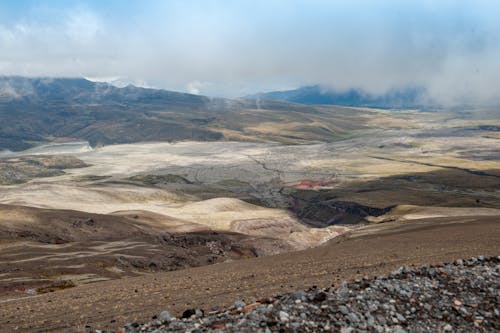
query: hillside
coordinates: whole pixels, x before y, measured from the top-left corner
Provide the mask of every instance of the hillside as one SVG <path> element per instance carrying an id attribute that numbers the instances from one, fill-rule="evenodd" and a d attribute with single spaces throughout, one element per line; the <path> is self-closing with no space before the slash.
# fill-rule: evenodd
<path id="1" fill-rule="evenodd" d="M 0 330 L 12 331 L 16 326 L 18 332 L 68 332 L 90 332 L 96 329 L 114 330 L 128 322 L 145 323 L 162 311 L 168 310 L 179 317 L 185 309 L 195 308 L 202 309 L 206 312 L 233 304 L 235 300 L 243 300 L 250 303 L 261 298 L 312 287 L 340 286 L 341 281 L 389 273 L 399 267 L 453 261 L 460 258 L 482 255 L 498 255 L 500 249 L 497 241 L 500 236 L 498 217 L 457 217 L 424 219 L 408 223 L 388 223 L 366 227 L 332 240 L 323 246 L 299 252 L 237 261 L 214 265 L 125 279 L 101 282 L 26 298 L 0 301 Z"/>
<path id="2" fill-rule="evenodd" d="M 214 98 L 155 89 L 148 89 L 131 86 L 120 88 L 104 83 L 98 83 L 79 78 L 44 78 L 0 77 L 0 150 L 23 150 L 44 142 L 76 140 L 87 140 L 92 146 L 147 141 L 179 141 L 184 140 L 207 141 L 229 140 L 246 141 L 274 141 L 288 143 L 299 143 L 310 140 L 330 141 L 346 135 L 350 131 L 364 127 L 356 117 L 364 112 L 339 108 L 321 108 L 276 101 L 261 101 L 249 99 L 232 99 Z"/>
<path id="3" fill-rule="evenodd" d="M 498 232 L 500 169 L 498 146 L 500 124 L 497 109 L 443 110 L 436 112 L 300 104 L 264 99 L 220 99 L 130 86 L 121 88 L 80 79 L 33 79 L 3 76 L 0 87 L 0 291 L 0 330 L 39 331 L 51 330 L 89 332 L 89 326 L 113 329 L 131 320 L 144 322 L 165 308 L 177 312 L 193 307 L 207 309 L 243 298 L 247 300 L 316 285 L 327 286 L 342 279 L 386 272 L 403 264 L 418 264 L 498 253 Z M 70 306 L 72 310 L 65 318 L 58 314 Z"/>

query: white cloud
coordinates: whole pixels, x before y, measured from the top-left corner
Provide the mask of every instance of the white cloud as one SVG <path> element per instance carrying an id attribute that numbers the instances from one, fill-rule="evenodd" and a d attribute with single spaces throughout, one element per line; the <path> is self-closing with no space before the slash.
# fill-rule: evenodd
<path id="1" fill-rule="evenodd" d="M 500 101 L 500 23 L 497 18 L 499 5 L 486 1 L 379 1 L 288 1 L 263 1 L 239 2 L 202 1 L 178 2 L 152 1 L 133 12 L 120 10 L 115 14 L 82 6 L 54 11 L 48 10 L 0 24 L 0 74 L 15 74 L 35 76 L 84 76 L 102 78 L 119 78 L 116 84 L 131 83 L 211 95 L 241 96 L 255 92 L 316 83 L 336 89 L 361 88 L 371 93 L 380 93 L 392 88 L 408 85 L 421 85 L 428 88 L 432 97 L 448 104 L 470 100 L 486 102 Z"/>
<path id="2" fill-rule="evenodd" d="M 194 80 L 196 81 L 189 82 L 186 87 L 186 91 L 192 94 L 198 94 L 202 93 L 203 89 L 211 86 L 212 84 L 208 82 L 201 82 L 197 80 Z"/>
<path id="3" fill-rule="evenodd" d="M 88 10 L 78 9 L 71 13 L 66 21 L 65 26 L 65 30 L 70 40 L 82 43 L 92 42 L 96 39 L 97 35 L 102 28 L 102 24 L 96 14 Z"/>

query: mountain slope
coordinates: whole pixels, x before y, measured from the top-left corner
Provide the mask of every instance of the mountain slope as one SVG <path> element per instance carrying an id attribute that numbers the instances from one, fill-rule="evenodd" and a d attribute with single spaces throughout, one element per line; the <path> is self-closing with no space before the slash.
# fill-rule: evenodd
<path id="1" fill-rule="evenodd" d="M 179 316 L 187 308 L 201 308 L 208 312 L 215 306 L 229 306 L 236 300 L 250 301 L 286 292 L 290 292 L 315 286 L 321 287 L 338 286 L 344 280 L 386 274 L 399 267 L 453 261 L 460 258 L 482 255 L 498 255 L 500 231 L 497 217 L 464 218 L 456 217 L 417 220 L 410 223 L 388 223 L 362 228 L 319 247 L 303 251 L 226 263 L 132 278 L 94 283 L 38 296 L 4 301 L 0 307 L 0 330 L 22 332 L 45 331 L 58 332 L 77 331 L 82 332 L 97 328 L 113 330 L 127 322 L 146 322 L 161 311 L 168 310 Z M 96 287 L 106 292 L 96 293 Z"/>
<path id="2" fill-rule="evenodd" d="M 22 150 L 44 142 L 73 139 L 90 141 L 91 146 L 144 141 L 174 141 L 185 140 L 206 141 L 227 140 L 250 141 L 275 141 L 289 143 L 298 143 L 309 140 L 321 140 L 330 141 L 354 129 L 362 129 L 363 123 L 356 119 L 360 111 L 335 108 L 327 109 L 276 101 L 261 101 L 249 99 L 234 99 L 212 98 L 189 94 L 130 86 L 120 88 L 104 83 L 97 83 L 79 78 L 44 78 L 0 77 L 0 149 Z M 277 131 L 275 125 L 281 126 Z"/>
<path id="3" fill-rule="evenodd" d="M 392 90 L 382 95 L 375 95 L 369 94 L 358 89 L 352 89 L 342 92 L 338 92 L 324 89 L 318 85 L 308 86 L 292 90 L 267 92 L 248 96 L 250 98 L 257 98 L 277 100 L 296 103 L 312 105 L 332 105 L 355 106 L 363 106 L 385 108 L 412 108 L 421 106 L 424 97 L 425 91 L 419 88 L 409 88 L 396 90 Z"/>
<path id="4" fill-rule="evenodd" d="M 68 137 L 88 140 L 93 144 L 105 144 L 119 142 L 133 142 L 138 140 L 211 139 L 219 139 L 221 135 L 213 132 L 172 123 L 157 123 L 147 111 L 167 106 L 179 112 L 206 105 L 209 98 L 193 95 L 133 87 L 117 88 L 107 84 L 93 82 L 83 79 L 49 79 L 39 78 L 33 79 L 18 77 L 1 77 L 0 82 L 0 148 L 15 150 L 28 148 L 35 142 L 49 141 L 51 137 Z"/>

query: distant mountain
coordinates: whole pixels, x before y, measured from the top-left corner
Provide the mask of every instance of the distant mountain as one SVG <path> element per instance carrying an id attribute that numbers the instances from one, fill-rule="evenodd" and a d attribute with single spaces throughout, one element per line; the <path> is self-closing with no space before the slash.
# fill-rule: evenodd
<path id="1" fill-rule="evenodd" d="M 211 101 L 207 97 L 167 91 L 140 88 L 132 86 L 120 88 L 104 83 L 98 83 L 79 78 L 46 78 L 0 77 L 0 149 L 18 150 L 28 148 L 38 143 L 60 138 L 87 139 L 92 145 L 157 140 L 209 139 L 214 140 L 221 138 L 219 133 L 187 126 L 178 122 L 157 120 L 154 111 L 167 108 L 179 112 L 205 107 Z"/>
<path id="2" fill-rule="evenodd" d="M 270 100 L 209 98 L 202 96 L 156 89 L 139 88 L 131 85 L 121 88 L 105 83 L 94 82 L 81 78 L 33 78 L 0 76 L 0 150 L 23 150 L 38 144 L 59 140 L 87 140 L 92 146 L 145 141 L 172 141 L 187 140 L 204 141 L 225 140 L 258 141 L 266 140 L 290 143 L 298 143 L 310 140 L 332 140 L 348 131 L 362 126 L 356 116 L 356 112 L 336 109 L 326 110 L 315 107 Z M 283 123 L 284 119 L 291 124 L 289 129 Z M 309 123 L 319 123 L 323 126 L 310 126 Z M 280 128 L 267 124 L 281 124 Z M 267 125 L 261 126 L 264 121 Z"/>
<path id="3" fill-rule="evenodd" d="M 0 76 L 0 101 L 7 101 L 27 104 L 40 102 L 63 103 L 73 102 L 76 103 L 99 103 L 112 101 L 115 103 L 139 103 L 146 100 L 148 104 L 169 103 L 177 105 L 190 104 L 202 104 L 209 100 L 207 97 L 183 93 L 162 90 L 142 88 L 129 85 L 122 88 L 106 83 L 90 81 L 82 78 L 33 78 Z"/>
<path id="4" fill-rule="evenodd" d="M 422 88 L 409 88 L 396 90 L 392 90 L 382 95 L 374 95 L 366 93 L 358 89 L 352 89 L 341 92 L 337 92 L 325 89 L 318 85 L 308 86 L 292 90 L 267 92 L 246 96 L 250 98 L 256 98 L 276 100 L 311 105 L 330 105 L 353 106 L 359 106 L 385 108 L 413 108 L 422 106 L 422 102 L 425 96 L 425 90 Z"/>

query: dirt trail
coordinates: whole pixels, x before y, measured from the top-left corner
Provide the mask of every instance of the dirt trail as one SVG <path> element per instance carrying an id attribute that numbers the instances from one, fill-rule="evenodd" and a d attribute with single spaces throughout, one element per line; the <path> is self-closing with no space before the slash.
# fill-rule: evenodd
<path id="1" fill-rule="evenodd" d="M 362 276 L 386 273 L 402 265 L 417 265 L 447 261 L 479 255 L 500 255 L 500 216 L 422 219 L 404 223 L 390 223 L 374 225 L 337 238 L 320 247 L 304 251 L 164 273 L 153 274 L 141 277 L 95 283 L 27 299 L 11 300 L 0 304 L 0 332 L 45 332 L 49 331 L 70 332 L 87 332 L 94 328 L 114 329 L 126 321 L 145 321 L 165 309 L 177 312 L 193 307 L 209 310 L 214 306 L 228 305 L 239 299 L 250 299 L 309 287 L 313 285 L 322 286 L 337 284 L 342 280 Z"/>

